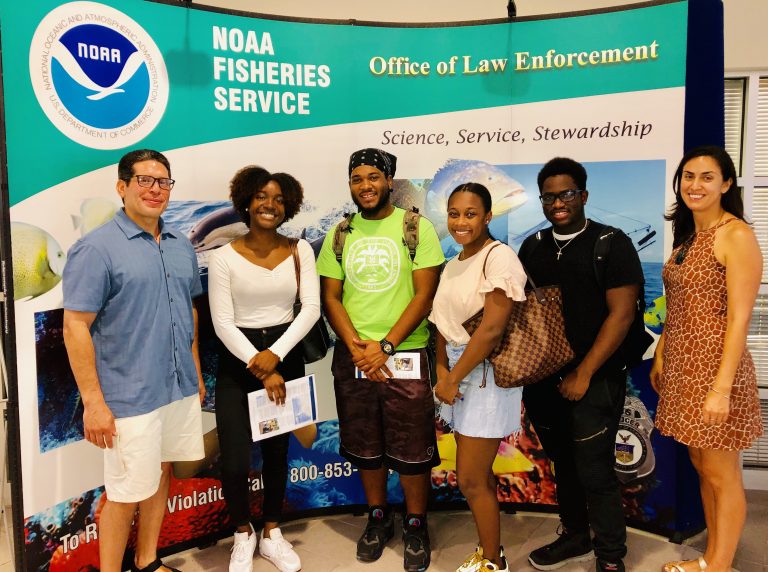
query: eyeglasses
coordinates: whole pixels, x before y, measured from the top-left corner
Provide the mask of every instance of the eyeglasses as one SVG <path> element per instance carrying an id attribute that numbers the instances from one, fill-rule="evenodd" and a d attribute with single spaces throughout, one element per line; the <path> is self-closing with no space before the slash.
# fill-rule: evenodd
<path id="1" fill-rule="evenodd" d="M 541 203 L 545 205 L 550 205 L 554 203 L 556 199 L 560 199 L 564 203 L 572 202 L 576 197 L 579 194 L 584 191 L 577 189 L 573 189 L 569 190 L 566 190 L 556 194 L 554 193 L 545 193 L 539 196 Z"/>
<path id="2" fill-rule="evenodd" d="M 681 265 L 684 261 L 689 250 L 695 238 L 695 233 L 688 238 L 684 241 L 680 249 L 675 257 L 674 262 L 677 265 Z"/>
<path id="3" fill-rule="evenodd" d="M 168 178 L 157 178 L 147 175 L 134 175 L 130 178 L 135 178 L 139 186 L 145 188 L 151 188 L 156 181 L 159 188 L 163 190 L 170 191 L 173 187 L 175 183 L 175 180 Z"/>

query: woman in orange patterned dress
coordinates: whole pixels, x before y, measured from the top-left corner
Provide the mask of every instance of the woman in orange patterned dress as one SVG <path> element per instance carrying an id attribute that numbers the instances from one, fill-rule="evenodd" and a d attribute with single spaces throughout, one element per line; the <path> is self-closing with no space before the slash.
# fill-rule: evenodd
<path id="1" fill-rule="evenodd" d="M 688 446 L 690 457 L 698 473 L 708 535 L 706 549 L 702 557 L 689 561 L 667 563 L 664 572 L 729 572 L 746 516 L 746 506 L 739 451 L 748 448 L 762 432 L 755 369 L 746 345 L 749 322 L 762 276 L 762 256 L 754 233 L 743 217 L 743 204 L 732 160 L 722 148 L 706 146 L 693 149 L 684 156 L 674 176 L 676 201 L 667 217 L 673 224 L 673 252 L 662 270 L 667 299 L 667 317 L 663 334 L 657 347 L 650 376 L 652 385 L 660 395 L 655 425 L 661 432 Z"/>

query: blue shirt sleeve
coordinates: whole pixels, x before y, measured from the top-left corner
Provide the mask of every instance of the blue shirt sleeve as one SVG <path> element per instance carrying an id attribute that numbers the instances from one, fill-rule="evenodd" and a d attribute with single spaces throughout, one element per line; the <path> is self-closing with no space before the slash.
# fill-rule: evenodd
<path id="1" fill-rule="evenodd" d="M 197 256 L 190 242 L 187 239 L 187 248 L 191 251 L 192 269 L 192 282 L 190 288 L 190 296 L 192 299 L 196 298 L 204 293 L 201 281 L 199 269 L 197 261 Z"/>
<path id="2" fill-rule="evenodd" d="M 111 284 L 109 268 L 107 262 L 99 251 L 91 244 L 80 240 L 69 250 L 62 281 L 64 301 L 63 305 L 65 309 L 84 312 L 97 312 L 103 308 L 108 298 Z"/>

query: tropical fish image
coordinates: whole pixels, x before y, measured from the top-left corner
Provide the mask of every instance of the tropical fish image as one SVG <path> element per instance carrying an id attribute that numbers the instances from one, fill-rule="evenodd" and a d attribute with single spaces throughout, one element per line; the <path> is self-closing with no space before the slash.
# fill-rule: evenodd
<path id="1" fill-rule="evenodd" d="M 11 232 L 14 296 L 17 300 L 36 297 L 50 290 L 60 282 L 66 259 L 66 255 L 57 242 L 49 233 L 35 226 L 18 222 L 11 222 Z"/>
<path id="2" fill-rule="evenodd" d="M 196 252 L 211 250 L 224 245 L 247 233 L 248 227 L 242 221 L 239 214 L 231 207 L 225 207 L 209 214 L 193 227 L 188 236 L 194 247 Z"/>
<path id="3" fill-rule="evenodd" d="M 434 225 L 439 237 L 442 238 L 448 235 L 446 223 L 447 202 L 450 194 L 458 185 L 470 182 L 479 183 L 487 187 L 491 195 L 494 218 L 508 213 L 518 208 L 527 202 L 528 198 L 522 185 L 499 168 L 483 161 L 450 159 L 437 172 L 429 185 L 426 197 L 424 213 Z"/>
<path id="4" fill-rule="evenodd" d="M 534 469 L 534 466 L 528 458 L 512 445 L 503 441 L 500 446 L 499 451 L 493 463 L 492 468 L 493 473 L 497 476 L 521 472 L 529 472 Z M 441 463 L 432 470 L 456 471 L 456 441 L 453 433 L 447 433 L 438 436 L 438 449 Z"/>
<path id="5" fill-rule="evenodd" d="M 644 320 L 647 327 L 649 329 L 654 333 L 660 335 L 662 331 L 666 316 L 666 299 L 664 295 L 655 299 L 652 304 L 647 307 L 644 316 Z"/>
<path id="6" fill-rule="evenodd" d="M 113 201 L 102 198 L 90 198 L 84 200 L 81 204 L 80 211 L 80 215 L 72 215 L 73 226 L 80 231 L 81 236 L 84 236 L 96 228 L 107 222 L 113 218 L 119 207 Z"/>

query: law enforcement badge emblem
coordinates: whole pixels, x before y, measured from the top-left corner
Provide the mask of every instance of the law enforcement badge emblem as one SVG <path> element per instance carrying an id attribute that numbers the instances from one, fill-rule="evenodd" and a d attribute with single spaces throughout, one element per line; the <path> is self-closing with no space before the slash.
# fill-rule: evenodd
<path id="1" fill-rule="evenodd" d="M 650 438 L 654 427 L 647 409 L 639 398 L 632 396 L 626 396 L 624 408 L 615 440 L 615 454 L 616 460 L 615 467 L 619 480 L 625 484 L 649 475 L 655 469 L 655 457 Z"/>

